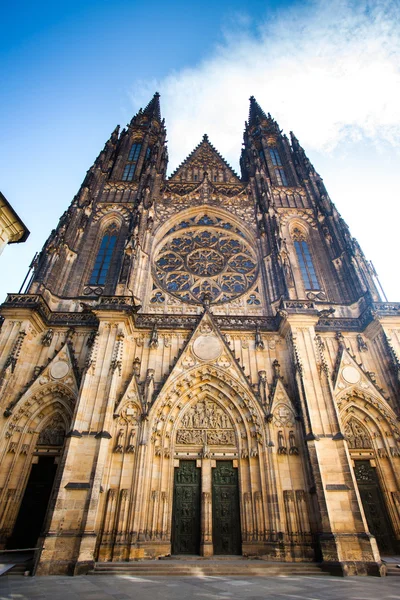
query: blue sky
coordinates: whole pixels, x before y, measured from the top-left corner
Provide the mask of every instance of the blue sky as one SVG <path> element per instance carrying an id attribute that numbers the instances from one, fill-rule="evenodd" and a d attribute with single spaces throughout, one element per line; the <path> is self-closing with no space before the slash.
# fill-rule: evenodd
<path id="1" fill-rule="evenodd" d="M 398 0 L 349 0 L 286 2 L 269 1 L 160 2 L 144 3 L 116 0 L 23 1 L 3 4 L 0 43 L 1 52 L 0 139 L 0 188 L 32 232 L 26 244 L 8 246 L 1 256 L 0 297 L 18 290 L 30 262 L 76 193 L 85 174 L 116 124 L 125 125 L 140 106 L 146 104 L 157 88 L 161 94 L 162 111 L 166 119 L 171 172 L 207 131 L 211 141 L 237 170 L 249 95 L 254 94 L 265 111 L 270 111 L 287 134 L 292 128 L 325 181 L 330 195 L 379 274 L 388 298 L 400 301 L 400 289 L 396 256 L 399 216 L 400 164 L 400 6 Z"/>

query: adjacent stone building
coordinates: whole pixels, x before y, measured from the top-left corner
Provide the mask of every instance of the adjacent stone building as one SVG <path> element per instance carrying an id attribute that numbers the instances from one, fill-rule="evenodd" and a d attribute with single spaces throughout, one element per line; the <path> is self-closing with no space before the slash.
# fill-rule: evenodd
<path id="1" fill-rule="evenodd" d="M 1 420 L 0 455 L 0 523 L 2 547 L 43 547 L 38 556 L 37 574 L 86 572 L 97 561 L 123 561 L 174 554 L 227 555 L 259 555 L 271 561 L 321 561 L 350 574 L 380 573 L 380 554 L 399 553 L 400 528 L 400 402 L 400 304 L 381 301 L 371 267 L 330 199 L 322 181 L 293 133 L 290 140 L 251 97 L 239 178 L 206 137 L 168 178 L 166 135 L 157 93 L 123 131 L 115 129 L 39 256 L 26 293 L 9 295 L 1 308 L 0 367 Z"/>
<path id="2" fill-rule="evenodd" d="M 30 233 L 13 208 L 2 193 L 0 191 L 0 255 L 7 244 L 25 242 Z"/>

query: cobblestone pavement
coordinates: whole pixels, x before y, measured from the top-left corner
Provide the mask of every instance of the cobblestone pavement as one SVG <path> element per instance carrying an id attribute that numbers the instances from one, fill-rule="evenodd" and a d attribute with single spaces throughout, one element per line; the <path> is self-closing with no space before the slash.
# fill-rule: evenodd
<path id="1" fill-rule="evenodd" d="M 256 577 L 252 578 L 204 577 L 144 577 L 122 576 L 40 577 L 11 577 L 5 576 L 0 578 L 0 600 L 161 600 L 199 600 L 229 599 L 263 600 L 267 599 L 286 600 L 378 600 L 400 599 L 400 578 L 394 577 L 379 578 L 369 577 L 336 578 L 330 577 Z"/>

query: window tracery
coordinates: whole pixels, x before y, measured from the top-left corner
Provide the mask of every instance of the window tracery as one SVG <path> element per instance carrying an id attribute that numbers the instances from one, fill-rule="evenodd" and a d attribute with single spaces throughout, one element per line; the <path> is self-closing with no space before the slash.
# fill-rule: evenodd
<path id="1" fill-rule="evenodd" d="M 218 217 L 204 215 L 182 221 L 169 230 L 163 244 L 156 255 L 154 263 L 155 274 L 159 287 L 178 297 L 184 302 L 195 303 L 201 302 L 206 293 L 212 302 L 219 303 L 229 301 L 243 294 L 253 285 L 257 277 L 258 267 L 256 255 L 238 228 Z"/>
<path id="2" fill-rule="evenodd" d="M 111 260 L 116 242 L 117 236 L 117 229 L 116 225 L 112 225 L 106 232 L 102 240 L 96 259 L 89 283 L 91 285 L 104 285 L 111 262 Z"/>
<path id="3" fill-rule="evenodd" d="M 304 234 L 300 229 L 297 228 L 293 230 L 292 237 L 298 260 L 304 284 L 306 290 L 320 290 L 320 286 L 317 277 L 311 254 L 308 243 Z"/>

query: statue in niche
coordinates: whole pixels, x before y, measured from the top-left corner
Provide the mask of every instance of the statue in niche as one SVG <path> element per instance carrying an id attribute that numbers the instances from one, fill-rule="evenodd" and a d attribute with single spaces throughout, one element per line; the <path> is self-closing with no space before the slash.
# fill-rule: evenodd
<path id="1" fill-rule="evenodd" d="M 127 454 L 128 453 L 134 453 L 135 451 L 134 439 L 135 437 L 135 431 L 136 430 L 132 429 L 129 435 L 128 441 L 126 449 Z"/>
<path id="2" fill-rule="evenodd" d="M 296 441 L 294 432 L 295 431 L 291 430 L 289 432 L 289 454 L 292 455 L 298 455 L 299 453 L 299 451 L 296 445 Z"/>
<path id="3" fill-rule="evenodd" d="M 280 430 L 278 432 L 278 454 L 287 454 L 287 449 L 283 432 L 284 431 Z"/>
<path id="4" fill-rule="evenodd" d="M 117 438 L 116 444 L 114 450 L 115 453 L 123 453 L 124 447 L 124 440 L 125 434 L 124 429 L 121 428 L 119 431 Z"/>

